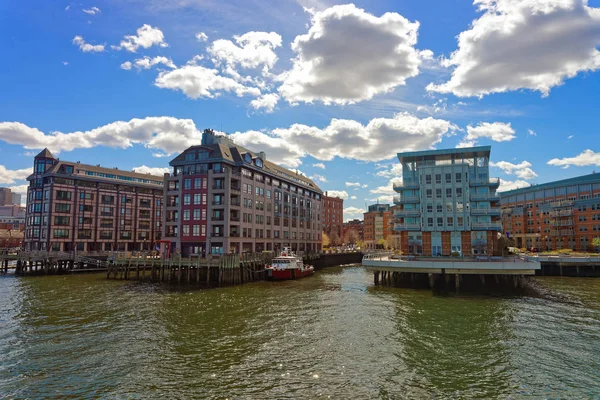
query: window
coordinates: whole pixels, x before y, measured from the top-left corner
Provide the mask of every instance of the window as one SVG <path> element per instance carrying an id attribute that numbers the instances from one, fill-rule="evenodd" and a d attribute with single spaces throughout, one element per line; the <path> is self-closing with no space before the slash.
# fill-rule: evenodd
<path id="1" fill-rule="evenodd" d="M 59 200 L 71 200 L 71 192 L 67 191 L 57 191 L 56 194 L 56 199 Z"/>
<path id="2" fill-rule="evenodd" d="M 446 198 L 452 198 L 452 188 L 446 188 Z"/>
<path id="3" fill-rule="evenodd" d="M 441 199 L 442 197 L 442 190 L 443 189 L 439 188 L 437 189 L 436 190 L 436 198 Z"/>
<path id="4" fill-rule="evenodd" d="M 198 205 L 201 204 L 201 194 L 196 193 L 195 195 L 194 193 L 193 203 L 194 205 Z"/>
<path id="5" fill-rule="evenodd" d="M 200 234 L 200 225 L 193 225 L 192 231 L 192 235 L 195 236 L 199 236 Z"/>
<path id="6" fill-rule="evenodd" d="M 456 197 L 462 197 L 463 193 L 462 190 L 462 188 L 456 188 Z"/>
<path id="7" fill-rule="evenodd" d="M 196 220 L 200 220 L 200 209 L 194 209 L 193 212 L 193 219 Z"/>
<path id="8" fill-rule="evenodd" d="M 437 204 L 436 207 L 436 212 L 438 213 L 442 213 L 443 211 L 443 206 L 441 204 Z"/>
<path id="9" fill-rule="evenodd" d="M 435 175 L 436 183 L 437 184 L 441 184 L 441 174 L 437 174 Z"/>
<path id="10" fill-rule="evenodd" d="M 203 179 L 199 178 L 194 178 L 194 189 L 200 189 L 201 187 L 201 180 Z"/>
<path id="11" fill-rule="evenodd" d="M 428 218 L 427 219 L 427 223 L 428 227 L 433 227 L 433 219 L 434 218 L 430 217 Z"/>
<path id="12" fill-rule="evenodd" d="M 428 198 L 432 198 L 432 189 L 426 189 L 426 197 Z"/>
<path id="13" fill-rule="evenodd" d="M 442 217 L 438 217 L 437 220 L 437 227 L 443 227 L 443 219 Z"/>
<path id="14" fill-rule="evenodd" d="M 450 173 L 446 173 L 445 176 L 445 182 L 446 184 L 450 184 L 452 179 L 451 178 L 452 175 Z"/>
<path id="15" fill-rule="evenodd" d="M 457 225 L 462 227 L 464 224 L 464 218 L 462 217 L 457 217 Z"/>
<path id="16" fill-rule="evenodd" d="M 433 211 L 433 205 L 431 204 L 427 204 L 427 213 L 432 213 Z"/>
<path id="17" fill-rule="evenodd" d="M 449 226 L 453 226 L 453 217 L 447 217 L 447 225 Z"/>
<path id="18" fill-rule="evenodd" d="M 183 197 L 183 205 L 190 205 L 191 197 L 191 195 L 189 194 L 184 194 Z"/>
<path id="19" fill-rule="evenodd" d="M 190 219 L 190 210 L 188 209 L 184 210 L 183 211 L 183 220 L 185 221 L 189 221 Z"/>
<path id="20" fill-rule="evenodd" d="M 432 179 L 431 174 L 430 176 L 429 174 L 425 176 L 425 182 L 426 184 L 430 184 L 432 183 Z"/>
<path id="21" fill-rule="evenodd" d="M 56 203 L 55 206 L 55 212 L 60 213 L 69 213 L 71 209 L 71 205 L 70 204 L 66 204 Z"/>
<path id="22" fill-rule="evenodd" d="M 191 179 L 187 178 L 188 179 L 184 179 L 184 189 L 186 190 L 190 190 L 191 188 Z M 189 228 L 188 226 L 188 230 L 189 232 Z"/>
<path id="23" fill-rule="evenodd" d="M 182 228 L 182 235 L 184 235 L 189 236 L 190 230 L 190 226 L 188 225 L 183 225 Z"/>
<path id="24" fill-rule="evenodd" d="M 68 226 L 70 223 L 70 217 L 66 216 L 55 216 L 54 219 L 54 223 L 55 225 L 64 226 Z"/>
<path id="25" fill-rule="evenodd" d="M 53 233 L 53 237 L 56 238 L 69 238 L 69 230 L 65 229 L 54 229 Z"/>

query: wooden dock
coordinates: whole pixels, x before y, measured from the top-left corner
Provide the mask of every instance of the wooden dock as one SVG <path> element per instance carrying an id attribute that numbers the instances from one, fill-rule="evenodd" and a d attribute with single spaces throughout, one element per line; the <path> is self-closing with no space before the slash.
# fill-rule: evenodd
<path id="1" fill-rule="evenodd" d="M 266 266 L 271 260 L 273 256 L 269 253 L 245 253 L 243 254 L 229 254 L 220 256 L 204 258 L 194 257 L 185 258 L 177 257 L 166 259 L 143 257 L 118 257 L 107 264 L 107 278 L 129 280 L 145 281 L 166 283 L 208 285 L 232 285 L 266 279 Z"/>

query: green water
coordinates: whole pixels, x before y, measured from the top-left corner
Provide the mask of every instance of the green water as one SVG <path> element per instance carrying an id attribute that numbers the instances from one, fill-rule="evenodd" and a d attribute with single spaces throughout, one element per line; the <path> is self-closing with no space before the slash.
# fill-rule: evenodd
<path id="1" fill-rule="evenodd" d="M 600 279 L 550 278 L 537 279 L 546 292 L 542 297 L 437 296 L 429 291 L 373 287 L 372 278 L 362 267 L 342 267 L 320 272 L 304 280 L 274 283 L 266 282 L 206 290 L 170 291 L 155 285 L 106 280 L 100 275 L 23 278 L 0 277 L 0 398 L 244 398 L 261 399 L 484 398 L 600 398 Z"/>

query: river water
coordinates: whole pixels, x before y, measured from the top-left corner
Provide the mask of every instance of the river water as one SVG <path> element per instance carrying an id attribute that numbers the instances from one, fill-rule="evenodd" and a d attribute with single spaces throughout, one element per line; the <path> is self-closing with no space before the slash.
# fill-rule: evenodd
<path id="1" fill-rule="evenodd" d="M 264 399 L 479 398 L 483 399 L 530 398 L 600 398 L 600 279 L 537 278 L 545 293 L 541 296 L 439 296 L 425 290 L 373 287 L 372 278 L 362 267 L 339 267 L 316 273 L 314 277 L 288 282 L 261 282 L 232 287 L 200 290 L 169 290 L 153 284 L 106 280 L 103 275 L 56 276 L 24 278 L 0 277 L 0 398 L 205 398 Z"/>

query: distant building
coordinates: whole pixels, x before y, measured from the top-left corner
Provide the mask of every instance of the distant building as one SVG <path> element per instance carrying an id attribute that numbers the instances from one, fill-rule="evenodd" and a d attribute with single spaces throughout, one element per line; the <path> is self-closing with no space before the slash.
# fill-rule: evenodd
<path id="1" fill-rule="evenodd" d="M 394 199 L 399 208 L 394 215 L 398 221 L 394 228 L 400 233 L 401 250 L 406 254 L 439 255 L 449 255 L 453 252 L 460 252 L 464 255 L 479 254 L 491 254 L 496 247 L 498 234 L 502 230 L 499 198 L 496 193 L 500 179 L 489 177 L 490 146 L 479 147 L 399 153 L 398 157 L 402 167 L 403 182 L 393 187 L 400 194 Z"/>
<path id="2" fill-rule="evenodd" d="M 322 214 L 322 191 L 311 179 L 268 161 L 265 152 L 256 153 L 237 145 L 227 136 L 215 135 L 212 130 L 204 130 L 201 145 L 190 147 L 170 162 L 174 173 L 164 175 L 165 192 L 164 239 L 170 241 L 172 252 L 179 252 L 184 256 L 208 254 L 273 251 L 289 247 L 294 251 L 317 252 L 321 250 Z"/>
<path id="3" fill-rule="evenodd" d="M 600 172 L 587 175 L 518 189 L 500 193 L 501 201 L 503 229 L 506 234 L 515 241 L 516 247 L 529 249 L 533 247 L 542 250 L 571 249 L 581 251 L 592 250 L 592 244 L 593 238 L 600 236 Z"/>
<path id="4" fill-rule="evenodd" d="M 391 229 L 392 214 L 390 204 L 378 204 L 380 203 L 368 206 L 368 211 L 364 215 L 364 224 L 363 228 L 364 244 L 366 248 L 377 248 L 390 247 L 386 241 L 391 234 Z"/>
<path id="5" fill-rule="evenodd" d="M 12 193 L 10 188 L 6 188 L 0 187 L 0 206 L 8 206 L 13 204 L 12 201 Z"/>
<path id="6" fill-rule="evenodd" d="M 16 193 L 12 193 L 12 205 L 19 205 L 20 207 L 22 198 L 21 194 Z"/>
<path id="7" fill-rule="evenodd" d="M 364 239 L 364 235 L 363 228 L 364 224 L 362 220 L 357 219 L 353 219 L 353 220 L 345 222 L 343 226 L 343 237 L 346 237 L 348 231 L 352 230 L 356 232 L 357 240 L 358 241 L 363 241 Z"/>
<path id="8" fill-rule="evenodd" d="M 343 237 L 343 199 L 336 197 L 329 197 L 327 191 L 322 198 L 323 208 L 323 218 L 322 216 L 323 231 L 328 234 L 331 240 L 333 232 L 341 241 Z"/>
<path id="9" fill-rule="evenodd" d="M 25 248 L 29 250 L 78 251 L 134 251 L 155 249 L 155 241 L 161 238 L 162 203 L 163 195 L 163 177 L 89 165 L 73 162 L 58 160 L 46 148 L 35 157 L 33 174 L 26 179 L 30 182 L 27 199 Z"/>

